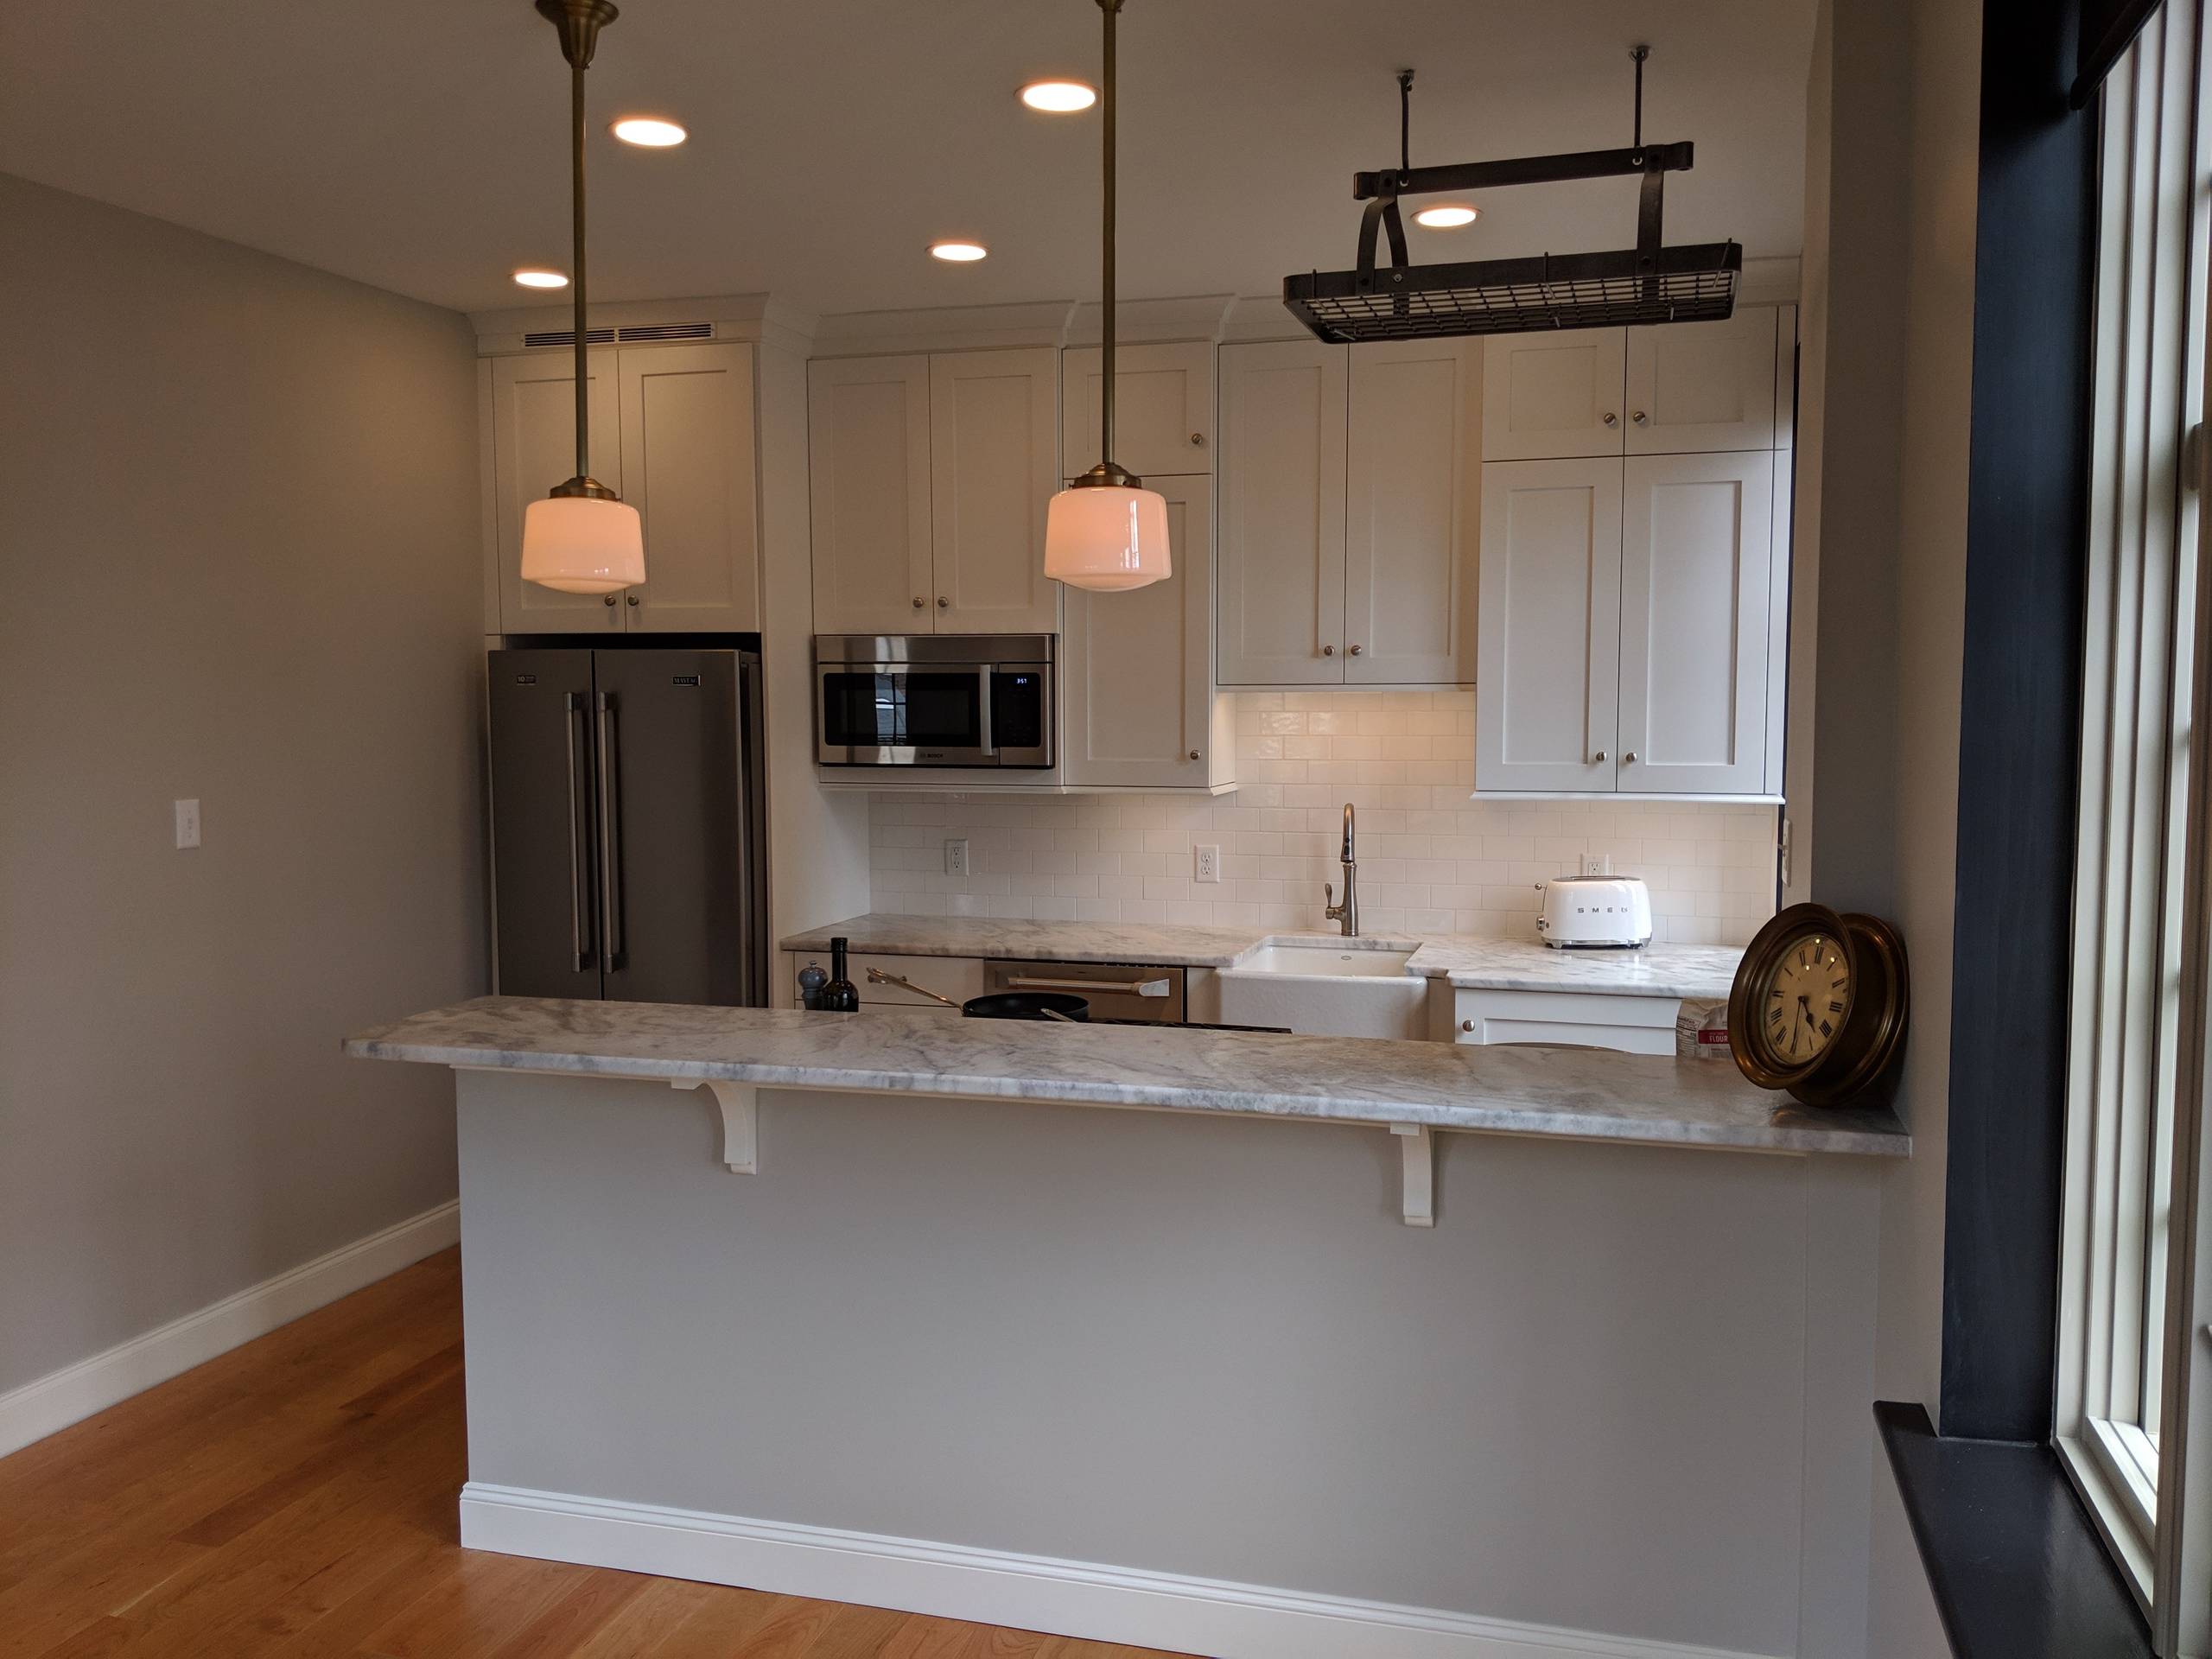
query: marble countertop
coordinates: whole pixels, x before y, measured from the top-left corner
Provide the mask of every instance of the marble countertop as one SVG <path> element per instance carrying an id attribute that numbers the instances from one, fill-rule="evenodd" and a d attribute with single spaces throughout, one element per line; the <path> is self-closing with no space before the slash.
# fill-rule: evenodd
<path id="1" fill-rule="evenodd" d="M 1271 943 L 1319 938 L 1338 948 L 1407 949 L 1418 945 L 1408 964 L 1408 973 L 1470 988 L 1590 992 L 1726 1001 L 1742 952 L 1738 948 L 1655 944 L 1636 950 L 1559 950 L 1532 942 L 1452 936 L 1405 938 L 1265 932 L 1211 925 L 1058 921 L 872 912 L 788 937 L 779 945 L 784 951 L 827 953 L 831 937 L 846 936 L 855 951 L 886 955 L 1077 962 L 1124 962 L 1230 969 L 1242 957 Z"/>
<path id="2" fill-rule="evenodd" d="M 1102 1027 L 978 1020 L 885 1009 L 860 1014 L 490 996 L 431 1011 L 347 1038 L 344 1052 L 359 1058 L 601 1077 L 735 1082 L 783 1088 L 865 1090 L 1162 1109 L 1728 1149 L 1906 1157 L 1911 1139 L 1886 1107 L 1814 1112 L 1751 1086 L 1730 1065 L 1595 1051 L 1268 1034 L 1170 1027 Z"/>

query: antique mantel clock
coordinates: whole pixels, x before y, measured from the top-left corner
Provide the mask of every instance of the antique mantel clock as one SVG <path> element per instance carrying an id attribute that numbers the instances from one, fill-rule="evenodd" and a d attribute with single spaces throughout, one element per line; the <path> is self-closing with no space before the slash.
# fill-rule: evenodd
<path id="1" fill-rule="evenodd" d="M 1838 1106 L 1869 1088 L 1889 1069 L 1901 1050 L 1906 1027 L 1909 984 L 1904 946 L 1895 930 L 1876 917 L 1803 903 L 1781 911 L 1756 935 L 1741 960 L 1728 1002 L 1731 1052 L 1745 1077 L 1763 1088 L 1783 1090 L 1808 1106 Z"/>

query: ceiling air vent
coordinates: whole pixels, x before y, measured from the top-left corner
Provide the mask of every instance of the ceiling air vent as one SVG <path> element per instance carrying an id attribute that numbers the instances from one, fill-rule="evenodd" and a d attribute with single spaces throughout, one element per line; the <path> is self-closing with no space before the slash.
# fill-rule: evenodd
<path id="1" fill-rule="evenodd" d="M 702 321 L 620 327 L 616 332 L 619 341 L 626 343 L 712 339 L 714 335 L 714 326 L 711 322 Z"/>
<path id="2" fill-rule="evenodd" d="M 573 346 L 575 342 L 575 335 L 573 328 L 556 331 L 543 331 L 525 333 L 523 340 L 526 347 Z M 610 344 L 615 341 L 616 331 L 611 328 L 588 328 L 586 335 L 587 344 Z"/>
<path id="3" fill-rule="evenodd" d="M 587 344 L 606 344 L 709 340 L 715 338 L 715 324 L 710 321 L 689 322 L 592 328 L 587 331 Z M 575 340 L 573 329 L 525 333 L 523 341 L 527 347 L 572 347 Z"/>
<path id="4" fill-rule="evenodd" d="M 1401 72 L 1402 156 L 1398 169 L 1355 175 L 1354 198 L 1366 202 L 1353 270 L 1292 275 L 1283 283 L 1285 306 L 1319 338 L 1333 343 L 1422 339 L 1726 319 L 1732 313 L 1742 264 L 1742 247 L 1734 242 L 1665 246 L 1661 239 L 1664 174 L 1692 168 L 1694 150 L 1689 143 L 1645 145 L 1642 138 L 1642 80 L 1647 47 L 1631 51 L 1637 67 L 1634 142 L 1629 148 L 1414 169 L 1408 157 L 1410 70 Z M 1619 176 L 1640 177 L 1637 244 L 1630 250 L 1413 266 L 1398 207 L 1401 196 Z M 1388 236 L 1389 264 L 1377 268 L 1377 232 Z"/>

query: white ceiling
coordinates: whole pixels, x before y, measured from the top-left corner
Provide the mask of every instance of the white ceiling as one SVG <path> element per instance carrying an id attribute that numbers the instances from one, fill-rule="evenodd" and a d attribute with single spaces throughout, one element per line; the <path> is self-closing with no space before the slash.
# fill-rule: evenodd
<path id="1" fill-rule="evenodd" d="M 1097 116 L 1039 117 L 1015 103 L 1014 87 L 1041 72 L 1096 77 L 1099 12 L 1090 0 L 626 0 L 592 69 L 592 292 L 609 302 L 765 291 L 814 313 L 1095 296 L 1097 277 Z M 1414 164 L 1626 144 L 1630 137 L 1630 41 L 1650 40 L 1645 133 L 1696 142 L 1697 168 L 1668 184 L 1668 240 L 1739 239 L 1751 257 L 1796 253 L 1802 230 L 1803 105 L 1814 0 L 1128 0 L 1122 19 L 1122 292 L 1128 298 L 1274 290 L 1288 270 L 1350 265 L 1357 220 L 1350 175 L 1395 162 L 1395 68 L 1415 66 Z M 220 5 L 73 0 L 0 8 L 0 168 L 439 304 L 470 310 L 523 302 L 506 274 L 519 263 L 567 264 L 567 85 L 553 30 L 526 0 L 390 0 L 372 10 L 323 0 L 229 0 Z M 1414 232 L 1417 261 L 1626 246 L 1633 240 L 1634 182 L 1610 181 L 1494 192 L 1471 230 Z M 604 121 L 628 110 L 665 111 L 690 125 L 692 141 L 674 152 L 637 152 L 605 136 Z M 954 269 L 925 257 L 929 240 L 953 233 L 986 241 L 990 260 Z"/>

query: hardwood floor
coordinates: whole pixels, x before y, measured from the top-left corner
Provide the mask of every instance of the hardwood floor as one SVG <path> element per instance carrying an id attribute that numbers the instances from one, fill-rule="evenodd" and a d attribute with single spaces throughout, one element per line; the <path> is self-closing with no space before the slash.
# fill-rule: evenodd
<path id="1" fill-rule="evenodd" d="M 457 1545 L 455 1509 L 465 1460 L 458 1252 L 449 1250 L 0 1461 L 0 1659 L 245 1659 L 262 1655 L 335 1659 L 1132 1659 L 1146 1650 L 740 1589 L 466 1551 Z"/>

